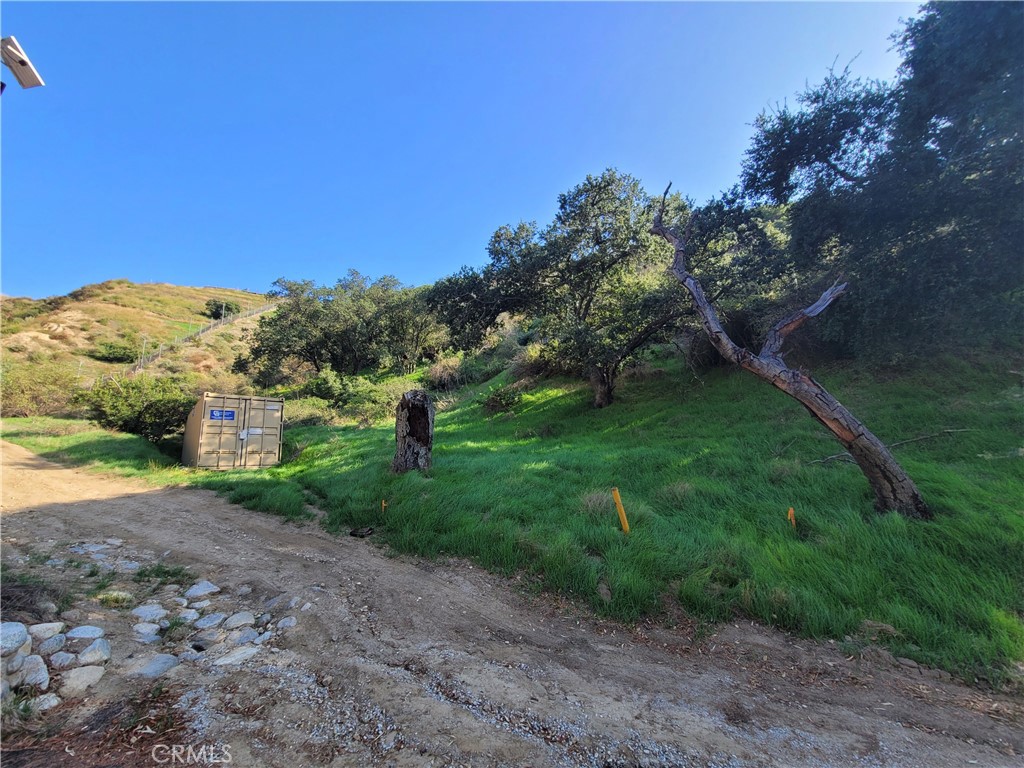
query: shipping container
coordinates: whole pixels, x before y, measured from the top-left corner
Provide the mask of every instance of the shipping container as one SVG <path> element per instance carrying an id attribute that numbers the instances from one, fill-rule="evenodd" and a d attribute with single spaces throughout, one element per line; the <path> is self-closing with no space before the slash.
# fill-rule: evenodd
<path id="1" fill-rule="evenodd" d="M 276 465 L 280 460 L 283 425 L 283 399 L 263 397 L 220 394 L 206 392 L 192 410 L 187 421 L 181 462 L 187 466 L 224 470 L 238 468 L 258 468 Z"/>

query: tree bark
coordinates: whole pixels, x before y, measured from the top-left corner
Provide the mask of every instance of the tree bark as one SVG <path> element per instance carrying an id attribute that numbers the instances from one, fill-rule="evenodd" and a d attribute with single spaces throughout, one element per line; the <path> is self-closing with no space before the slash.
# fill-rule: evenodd
<path id="1" fill-rule="evenodd" d="M 592 381 L 595 395 L 594 406 L 597 408 L 603 408 L 612 404 L 614 391 L 617 375 L 616 367 L 599 367 L 595 368 Z"/>
<path id="2" fill-rule="evenodd" d="M 426 392 L 422 390 L 411 390 L 403 395 L 396 409 L 396 453 L 391 466 L 393 472 L 400 473 L 410 470 L 425 470 L 430 468 L 432 461 L 432 449 L 435 408 Z"/>
<path id="3" fill-rule="evenodd" d="M 759 354 L 737 345 L 725 331 L 712 304 L 708 301 L 699 282 L 689 271 L 687 248 L 691 226 L 682 237 L 664 225 L 662 218 L 665 204 L 663 199 L 662 208 L 657 214 L 651 231 L 665 239 L 675 249 L 671 270 L 689 292 L 708 336 L 723 357 L 771 384 L 800 402 L 816 420 L 828 429 L 852 456 L 866 477 L 874 493 L 876 509 L 880 512 L 894 510 L 910 518 L 930 519 L 932 515 L 915 485 L 884 444 L 823 387 L 810 377 L 785 365 L 780 353 L 787 336 L 811 318 L 823 312 L 846 291 L 846 283 L 832 285 L 814 304 L 779 321 L 771 330 Z"/>

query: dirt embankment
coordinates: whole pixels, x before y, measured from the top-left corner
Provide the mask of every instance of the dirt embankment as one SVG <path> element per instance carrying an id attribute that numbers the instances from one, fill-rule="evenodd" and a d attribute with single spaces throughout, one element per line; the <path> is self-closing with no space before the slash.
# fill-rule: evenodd
<path id="1" fill-rule="evenodd" d="M 71 700 L 45 715 L 53 724 L 47 737 L 34 742 L 6 734 L 5 765 L 161 765 L 172 754 L 154 746 L 190 745 L 244 766 L 778 766 L 1008 767 L 1022 764 L 1024 708 L 1019 700 L 966 688 L 933 671 L 898 664 L 883 652 L 847 659 L 836 646 L 795 639 L 746 622 L 726 625 L 705 636 L 681 616 L 673 629 L 654 624 L 632 629 L 595 619 L 555 599 L 534 597 L 465 563 L 431 563 L 388 556 L 369 541 L 328 535 L 311 524 L 298 526 L 227 504 L 211 493 L 186 489 L 153 490 L 139 483 L 58 467 L 10 444 L 2 444 L 4 560 L 58 555 L 76 544 L 116 537 L 128 548 L 167 565 L 182 565 L 221 587 L 216 610 L 251 609 L 283 596 L 297 606 L 298 626 L 274 636 L 271 647 L 238 664 L 217 666 L 189 651 L 188 639 L 158 649 L 184 659 L 161 678 L 162 688 L 118 672 L 152 649 L 134 642 L 131 615 L 80 601 L 82 615 L 105 623 L 113 650 L 107 673 L 85 699 Z M 126 702 L 141 702 L 149 708 L 137 715 L 136 737 L 125 731 Z"/>

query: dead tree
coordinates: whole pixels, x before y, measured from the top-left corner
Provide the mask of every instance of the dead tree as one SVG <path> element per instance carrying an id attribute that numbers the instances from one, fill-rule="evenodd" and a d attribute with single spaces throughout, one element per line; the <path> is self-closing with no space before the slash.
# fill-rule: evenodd
<path id="1" fill-rule="evenodd" d="M 689 246 L 693 220 L 692 215 L 684 233 L 680 235 L 664 224 L 663 218 L 668 192 L 668 187 L 651 229 L 652 233 L 663 237 L 675 250 L 671 270 L 691 296 L 705 331 L 715 347 L 723 357 L 773 385 L 798 401 L 837 438 L 864 473 L 875 495 L 875 508 L 881 512 L 894 510 L 908 517 L 927 519 L 933 517 L 912 480 L 896 461 L 886 446 L 821 385 L 803 372 L 789 368 L 782 359 L 781 350 L 786 338 L 809 319 L 822 313 L 846 291 L 846 283 L 835 283 L 812 305 L 781 320 L 773 326 L 758 355 L 738 345 L 726 333 L 714 308 L 705 295 L 700 283 L 689 271 Z"/>
<path id="2" fill-rule="evenodd" d="M 396 453 L 391 466 L 393 472 L 400 473 L 413 469 L 425 470 L 430 468 L 434 426 L 435 408 L 427 393 L 422 390 L 411 390 L 403 395 L 396 409 Z"/>

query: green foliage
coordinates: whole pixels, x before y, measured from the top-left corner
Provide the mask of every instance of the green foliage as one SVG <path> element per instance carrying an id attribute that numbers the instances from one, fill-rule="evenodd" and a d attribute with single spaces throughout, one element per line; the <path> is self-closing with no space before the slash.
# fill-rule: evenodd
<path id="1" fill-rule="evenodd" d="M 132 363 L 138 360 L 142 350 L 136 342 L 116 342 L 104 341 L 98 343 L 95 349 L 88 354 L 92 357 L 102 362 L 119 363 Z"/>
<path id="2" fill-rule="evenodd" d="M 154 378 L 144 373 L 130 378 L 112 378 L 99 382 L 90 390 L 82 391 L 78 396 L 79 402 L 86 407 L 91 418 L 103 427 L 141 436 L 152 442 L 158 442 L 167 435 L 183 432 L 188 415 L 196 400 L 195 394 L 185 382 L 174 378 Z"/>
<path id="3" fill-rule="evenodd" d="M 365 377 L 353 376 L 343 379 L 343 392 L 341 400 L 341 413 L 353 419 L 362 427 L 368 427 L 383 420 L 394 418 L 397 405 L 403 393 L 410 388 L 405 380 L 397 380 L 386 382 L 375 382 Z"/>
<path id="4" fill-rule="evenodd" d="M 663 242 L 650 236 L 651 205 L 638 180 L 610 168 L 599 176 L 592 176 L 559 197 L 559 209 L 554 221 L 542 231 L 534 223 L 499 227 L 488 246 L 490 263 L 480 271 L 465 269 L 433 286 L 427 300 L 447 324 L 451 338 L 465 349 L 481 344 L 503 316 L 524 314 L 535 322 L 535 332 L 546 339 L 545 349 L 550 353 L 559 350 L 555 367 L 582 376 L 597 372 L 602 383 L 597 398 L 599 406 L 610 403 L 615 380 L 623 366 L 650 344 L 669 334 L 683 312 L 679 285 L 664 274 L 670 254 Z"/>
<path id="5" fill-rule="evenodd" d="M 221 319 L 231 315 L 238 315 L 241 311 L 241 306 L 238 302 L 224 299 L 218 299 L 214 298 L 206 301 L 204 308 L 204 314 L 213 319 Z"/>
<path id="6" fill-rule="evenodd" d="M 342 404 L 348 395 L 348 386 L 334 370 L 327 366 L 305 384 L 304 391 L 307 396 L 323 399 L 335 404 Z"/>
<path id="7" fill-rule="evenodd" d="M 804 280 L 842 273 L 851 285 L 850 295 L 823 319 L 823 334 L 858 355 L 891 358 L 948 349 L 952 340 L 1002 337 L 1008 327 L 1019 328 L 1024 314 L 1024 277 L 1019 254 L 1024 230 L 1024 101 L 1019 97 L 1024 84 L 1024 6 L 1014 3 L 965 4 L 931 2 L 897 39 L 904 59 L 896 85 L 860 81 L 845 70 L 806 90 L 798 99 L 799 107 L 760 115 L 744 168 L 744 187 L 749 196 L 791 203 L 793 259 Z"/>
<path id="8" fill-rule="evenodd" d="M 523 396 L 521 391 L 513 384 L 491 387 L 477 399 L 488 414 L 493 415 L 501 413 L 510 413 L 517 409 L 522 402 Z"/>
<path id="9" fill-rule="evenodd" d="M 65 415 L 75 411 L 74 398 L 78 388 L 76 372 L 70 364 L 55 362 L 16 362 L 5 358 L 2 364 L 2 411 L 4 416 L 44 416 Z"/>
<path id="10" fill-rule="evenodd" d="M 248 354 L 236 359 L 234 370 L 252 375 L 261 387 L 273 386 L 287 380 L 289 366 L 299 365 L 318 373 L 328 367 L 343 377 L 369 370 L 393 369 L 407 374 L 427 353 L 436 353 L 443 341 L 443 330 L 426 310 L 424 289 L 403 289 L 394 277 L 386 276 L 372 282 L 357 272 L 351 271 L 332 288 L 316 286 L 312 281 L 277 280 L 272 294 L 282 299 L 275 313 L 262 317 L 251 338 Z"/>

